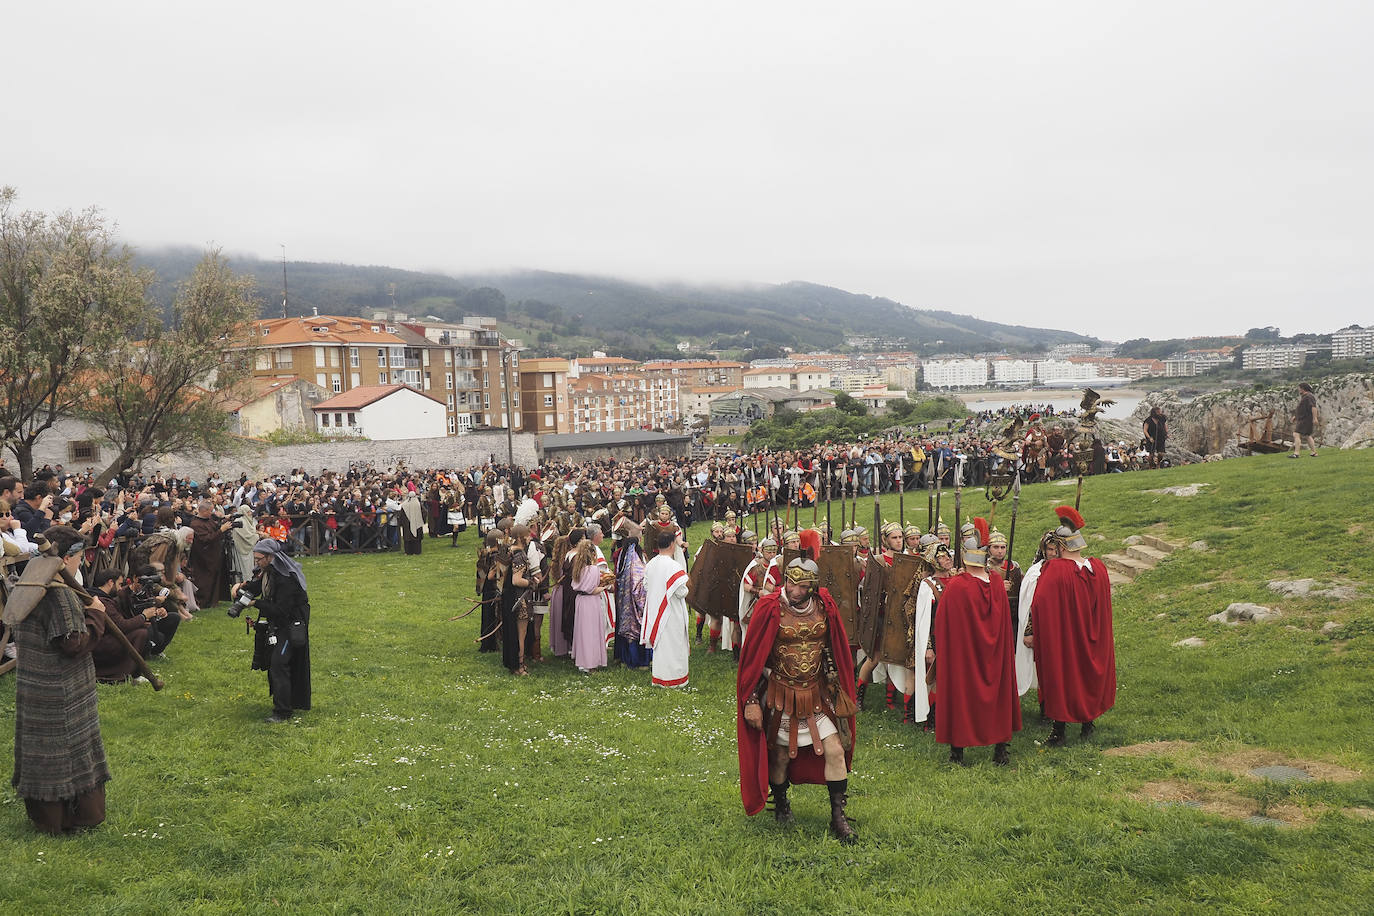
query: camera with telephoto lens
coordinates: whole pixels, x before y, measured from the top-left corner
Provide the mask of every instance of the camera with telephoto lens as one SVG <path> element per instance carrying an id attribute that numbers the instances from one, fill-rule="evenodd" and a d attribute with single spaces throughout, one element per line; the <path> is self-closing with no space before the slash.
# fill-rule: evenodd
<path id="1" fill-rule="evenodd" d="M 258 578 L 244 583 L 240 586 L 238 596 L 230 606 L 227 612 L 229 617 L 236 618 L 261 595 L 261 582 Z"/>

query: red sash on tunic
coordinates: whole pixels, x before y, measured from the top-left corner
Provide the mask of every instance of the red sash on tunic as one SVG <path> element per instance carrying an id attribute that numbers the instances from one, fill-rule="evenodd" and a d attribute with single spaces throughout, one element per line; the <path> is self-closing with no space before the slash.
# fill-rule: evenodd
<path id="1" fill-rule="evenodd" d="M 779 592 L 774 592 L 760 598 L 755 604 L 748 637 L 743 643 L 737 676 L 737 732 L 741 795 L 746 814 L 755 815 L 764 809 L 768 795 L 768 736 L 763 729 L 755 729 L 746 724 L 744 717 L 744 701 L 755 692 L 777 635 L 780 622 Z M 855 696 L 853 667 L 844 626 L 835 602 L 826 589 L 820 588 L 818 594 L 826 613 L 828 638 L 841 689 L 853 700 Z M 789 762 L 788 777 L 791 783 L 825 784 L 824 755 L 808 753 L 798 755 Z M 847 770 L 852 764 L 852 746 L 844 752 Z M 847 720 L 852 735 L 857 739 L 855 717 Z"/>
<path id="2" fill-rule="evenodd" d="M 935 616 L 936 680 L 940 708 L 936 720 L 936 741 L 956 747 L 974 747 L 1009 742 L 1013 733 L 1022 727 L 1016 680 L 1009 605 L 1002 579 L 993 571 L 986 582 L 966 572 L 945 581 Z"/>
<path id="3" fill-rule="evenodd" d="M 1047 717 L 1060 722 L 1087 722 L 1095 719 L 1113 707 L 1116 693 L 1116 670 L 1109 574 L 1101 559 L 1091 558 L 1091 572 L 1069 559 L 1055 559 L 1045 562 L 1035 589 L 1031 610 L 1039 691 Z"/>

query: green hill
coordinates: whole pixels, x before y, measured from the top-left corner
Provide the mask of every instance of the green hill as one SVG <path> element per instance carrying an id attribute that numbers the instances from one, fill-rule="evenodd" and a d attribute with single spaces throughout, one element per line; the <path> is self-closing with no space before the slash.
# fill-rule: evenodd
<path id="1" fill-rule="evenodd" d="M 206 611 L 182 627 L 168 661 L 154 662 L 168 688 L 100 687 L 101 720 L 112 770 L 108 824 L 79 838 L 35 836 L 12 792 L 0 810 L 0 894 L 20 913 L 328 912 L 659 913 L 1364 913 L 1374 895 L 1374 724 L 1370 712 L 1374 635 L 1374 527 L 1351 501 L 1353 484 L 1374 476 L 1374 451 L 1328 452 L 1316 460 L 1264 457 L 1088 479 L 1082 501 L 1091 555 L 1118 550 L 1127 535 L 1149 531 L 1181 544 L 1204 540 L 1115 592 L 1119 697 L 1091 740 L 1050 752 L 1030 694 L 1008 769 L 990 766 L 988 749 L 970 750 L 968 770 L 945 764 L 946 750 L 876 702 L 860 714 L 849 809 L 862 839 L 849 849 L 826 837 L 825 789 L 801 785 L 791 795 L 799 824 L 788 831 L 742 813 L 738 795 L 733 666 L 729 654 L 693 649 L 689 689 L 651 689 L 648 673 L 616 667 L 584 676 L 563 659 L 532 665 L 530 677 L 514 678 L 475 645 L 480 616 L 449 620 L 470 606 L 477 533 L 470 528 L 455 551 L 431 539 L 421 556 L 341 554 L 303 561 L 310 585 L 314 708 L 284 727 L 261 724 L 270 703 L 241 621 Z M 1033 485 L 1022 492 L 1015 553 L 1022 563 L 1072 487 Z M 1280 578 L 1346 584 L 1356 599 L 1279 597 L 1265 583 Z M 1278 621 L 1228 627 L 1205 618 L 1240 600 L 1281 607 Z M 1316 779 L 1285 783 L 1252 775 L 1251 768 L 1283 760 L 1303 765 Z M 14 676 L 0 679 L 0 731 L 13 728 Z M 1149 489 L 1205 482 L 1193 498 L 1148 493 Z M 908 505 L 908 520 L 924 522 L 924 505 Z M 885 498 L 883 515 L 896 517 L 896 497 Z M 1011 507 L 1003 503 L 997 522 L 1006 531 Z M 988 503 L 966 490 L 965 506 Z M 1202 648 L 1174 646 L 1196 635 Z"/>
<path id="2" fill-rule="evenodd" d="M 593 345 L 635 358 L 673 354 L 678 341 L 687 339 L 695 349 L 731 350 L 770 354 L 783 345 L 806 351 L 842 347 L 847 336 L 902 337 L 918 352 L 1041 349 L 1054 343 L 1092 340 L 1073 332 L 1005 325 L 948 312 L 913 309 L 893 301 L 804 282 L 733 287 L 641 284 L 610 278 L 535 271 L 452 276 L 375 266 L 287 262 L 289 313 L 359 314 L 393 306 L 402 313 L 451 320 L 477 314 L 497 317 L 511 334 L 520 334 L 540 353 L 573 355 Z M 162 279 L 155 293 L 168 304 L 174 284 L 187 275 L 200 254 L 192 249 L 151 249 L 139 252 L 138 262 L 155 270 Z M 234 268 L 256 276 L 265 316 L 279 314 L 282 297 L 281 263 L 230 255 Z"/>

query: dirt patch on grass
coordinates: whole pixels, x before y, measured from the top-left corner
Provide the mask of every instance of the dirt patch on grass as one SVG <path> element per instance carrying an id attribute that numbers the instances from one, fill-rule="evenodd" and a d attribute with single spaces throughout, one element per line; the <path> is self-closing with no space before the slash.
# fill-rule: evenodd
<path id="1" fill-rule="evenodd" d="M 1345 807 L 1341 809 L 1341 813 L 1349 817 L 1365 820 L 1374 820 L 1374 809 L 1360 806 L 1354 807 Z"/>
<path id="2" fill-rule="evenodd" d="M 1104 753 L 1110 756 L 1138 758 L 1149 757 L 1167 757 L 1191 763 L 1205 768 L 1218 769 L 1244 778 L 1263 779 L 1250 771 L 1265 767 L 1290 767 L 1303 770 L 1316 781 L 1351 782 L 1362 777 L 1362 772 L 1328 762 L 1296 758 L 1263 748 L 1249 747 L 1242 745 L 1223 750 L 1205 750 L 1190 741 L 1157 741 L 1107 749 Z"/>
<path id="3" fill-rule="evenodd" d="M 1225 789 L 1201 786 L 1177 780 L 1165 780 L 1144 784 L 1129 796 L 1137 800 L 1157 806 L 1176 806 L 1190 808 L 1234 820 L 1248 820 L 1252 818 L 1266 818 L 1291 826 L 1309 826 L 1314 819 L 1307 810 L 1295 805 L 1272 805 L 1262 811 L 1256 801 Z"/>

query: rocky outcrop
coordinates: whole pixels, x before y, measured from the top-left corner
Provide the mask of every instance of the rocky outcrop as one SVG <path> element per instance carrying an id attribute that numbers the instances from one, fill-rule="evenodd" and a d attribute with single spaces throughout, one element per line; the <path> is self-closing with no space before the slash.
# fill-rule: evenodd
<path id="1" fill-rule="evenodd" d="M 1184 403 L 1173 390 L 1147 395 L 1129 421 L 1112 425 L 1109 435 L 1137 442 L 1141 425 L 1153 406 L 1160 406 L 1169 418 L 1168 457 L 1175 463 L 1200 460 L 1209 455 L 1232 457 L 1247 454 L 1239 445 L 1243 435 L 1248 435 L 1249 419 L 1273 412 L 1273 438 L 1291 440 L 1293 433 L 1292 413 L 1299 399 L 1296 385 L 1234 390 L 1203 395 Z M 1374 374 L 1352 374 L 1313 383 L 1323 422 L 1317 429 L 1318 441 L 1328 447 L 1361 448 L 1374 446 Z"/>

